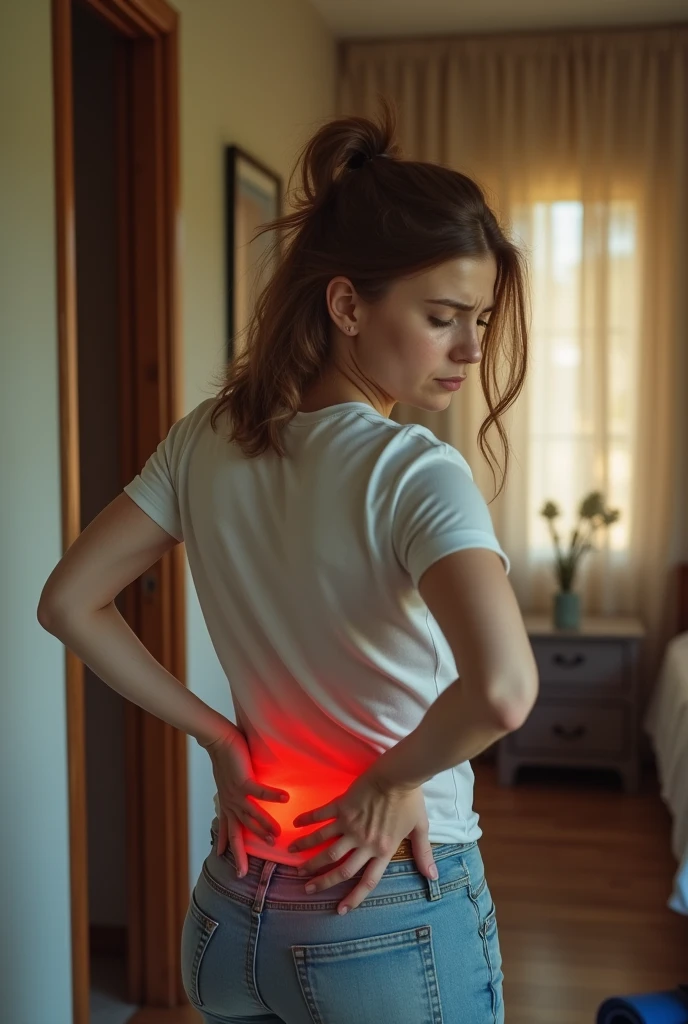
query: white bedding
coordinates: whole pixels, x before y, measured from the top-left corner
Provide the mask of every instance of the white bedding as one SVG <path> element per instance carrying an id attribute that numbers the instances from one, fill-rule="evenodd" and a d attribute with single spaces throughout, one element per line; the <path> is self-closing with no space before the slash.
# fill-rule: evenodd
<path id="1" fill-rule="evenodd" d="M 683 633 L 672 640 L 667 648 L 658 680 L 645 716 L 644 729 L 651 738 L 656 758 L 662 798 L 670 811 L 673 819 L 671 843 L 673 853 L 679 864 L 668 906 L 679 913 L 688 915 L 688 633 Z"/>

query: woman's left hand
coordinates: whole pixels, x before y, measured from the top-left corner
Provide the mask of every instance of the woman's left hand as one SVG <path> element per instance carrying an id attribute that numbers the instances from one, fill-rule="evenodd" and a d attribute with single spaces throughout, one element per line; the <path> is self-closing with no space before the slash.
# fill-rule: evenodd
<path id="1" fill-rule="evenodd" d="M 217 849 L 218 855 L 224 854 L 228 842 L 234 856 L 240 877 L 249 870 L 245 851 L 242 824 L 265 841 L 274 842 L 273 836 L 279 836 L 281 829 L 277 822 L 255 803 L 255 799 L 278 802 L 287 802 L 290 796 L 285 791 L 259 784 L 254 777 L 250 752 L 243 734 L 235 726 L 204 747 L 210 755 L 220 804 L 218 844 Z"/>

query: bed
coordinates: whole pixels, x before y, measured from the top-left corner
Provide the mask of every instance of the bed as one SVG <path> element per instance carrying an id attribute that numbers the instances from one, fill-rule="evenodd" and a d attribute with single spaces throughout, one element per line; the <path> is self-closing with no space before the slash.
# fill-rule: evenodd
<path id="1" fill-rule="evenodd" d="M 656 685 L 647 709 L 643 726 L 651 741 L 655 755 L 662 799 L 672 815 L 671 847 L 678 865 L 668 906 L 676 912 L 688 915 L 688 563 L 678 567 L 678 633 L 667 646 Z"/>

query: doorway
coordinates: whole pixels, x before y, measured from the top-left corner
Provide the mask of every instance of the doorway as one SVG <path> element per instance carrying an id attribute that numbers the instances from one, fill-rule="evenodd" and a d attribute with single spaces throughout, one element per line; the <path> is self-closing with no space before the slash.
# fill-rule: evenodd
<path id="1" fill-rule="evenodd" d="M 56 190 L 63 536 L 64 549 L 139 469 L 180 414 L 177 294 L 178 151 L 177 14 L 164 0 L 53 0 Z M 136 1007 L 185 1007 L 179 964 L 179 939 L 189 897 L 186 785 L 186 737 L 118 696 L 68 653 L 67 674 L 73 1008 L 73 1023 L 127 1020 Z M 179 545 L 120 596 L 118 607 L 144 644 L 178 679 L 184 680 L 184 561 Z"/>
<path id="2" fill-rule="evenodd" d="M 121 391 L 118 352 L 117 243 L 117 177 L 115 83 L 117 36 L 110 26 L 86 6 L 76 5 L 72 12 L 72 44 L 78 367 L 80 525 L 84 529 L 122 489 L 119 417 Z M 125 752 L 125 701 L 99 679 L 88 667 L 84 667 L 85 753 L 89 928 L 90 1024 L 124 1024 L 137 1007 L 129 1002 L 128 954 L 129 942 Z"/>

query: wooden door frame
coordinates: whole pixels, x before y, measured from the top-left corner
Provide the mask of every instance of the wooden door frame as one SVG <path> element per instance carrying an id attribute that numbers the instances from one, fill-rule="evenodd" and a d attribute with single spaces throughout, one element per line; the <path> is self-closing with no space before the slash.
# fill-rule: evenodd
<path id="1" fill-rule="evenodd" d="M 117 62 L 118 180 L 119 342 L 123 389 L 120 411 L 123 482 L 133 477 L 181 413 L 181 364 L 179 321 L 179 235 L 178 14 L 163 0 L 79 0 L 108 22 L 122 42 Z M 128 915 L 129 919 L 129 1000 L 147 1006 L 173 1007 L 187 1002 L 181 983 L 179 937 L 189 897 L 186 736 L 133 705 L 126 705 Z M 72 6 L 75 0 L 52 0 L 60 434 L 63 550 L 67 549 L 80 533 L 78 358 L 72 63 Z M 66 669 L 73 1013 L 73 1024 L 89 1024 L 90 978 L 85 750 L 84 664 L 67 651 Z M 146 588 L 138 581 L 123 594 L 123 613 L 158 660 L 182 682 L 185 675 L 184 555 L 179 545 L 146 574 Z"/>

